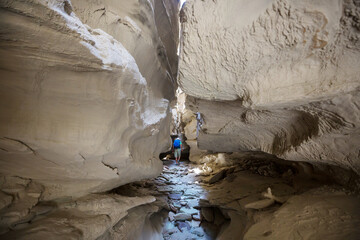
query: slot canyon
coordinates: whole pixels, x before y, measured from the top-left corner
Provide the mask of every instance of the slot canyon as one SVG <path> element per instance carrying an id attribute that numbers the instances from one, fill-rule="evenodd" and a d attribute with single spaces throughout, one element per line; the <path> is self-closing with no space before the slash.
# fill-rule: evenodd
<path id="1" fill-rule="evenodd" d="M 0 0 L 0 239 L 28 239 L 167 240 L 217 239 L 222 240 L 356 240 L 360 237 L 360 0 L 54 0 Z M 174 139 L 181 139 L 181 159 L 177 164 L 174 153 Z"/>

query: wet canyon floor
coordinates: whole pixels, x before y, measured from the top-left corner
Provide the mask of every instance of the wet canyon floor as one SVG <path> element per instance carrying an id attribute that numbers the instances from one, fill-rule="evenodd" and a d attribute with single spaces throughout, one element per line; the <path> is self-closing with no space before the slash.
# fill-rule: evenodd
<path id="1" fill-rule="evenodd" d="M 358 240 L 360 235 L 360 201 L 359 194 L 360 184 L 359 177 L 338 169 L 326 168 L 326 174 L 308 163 L 286 161 L 263 154 L 252 153 L 210 154 L 203 158 L 201 164 L 195 164 L 188 161 L 182 161 L 177 166 L 174 160 L 164 160 L 161 174 L 155 178 L 129 183 L 105 193 L 90 194 L 76 199 L 66 197 L 44 202 L 38 198 L 42 193 L 42 187 L 30 180 L 14 177 L 3 180 L 1 188 L 3 197 L 1 213 L 0 239 L 87 239 L 110 240 L 114 239 L 135 240 L 147 240 L 170 239 L 178 240 L 195 239 L 222 239 L 226 240 L 237 239 L 255 239 L 274 240 L 303 239 Z M 341 185 L 337 179 L 343 180 Z"/>
<path id="2" fill-rule="evenodd" d="M 308 165 L 296 164 L 285 161 L 273 161 L 266 159 L 254 157 L 248 157 L 225 165 L 217 163 L 197 165 L 185 160 L 176 165 L 174 160 L 163 160 L 163 171 L 157 178 L 129 184 L 116 189 L 117 194 L 132 196 L 154 195 L 157 199 L 156 204 L 161 211 L 152 215 L 149 222 L 153 231 L 158 233 L 143 239 L 172 239 L 176 240 L 189 239 L 317 239 L 323 237 L 330 239 L 357 239 L 360 233 L 360 206 L 359 195 L 341 186 L 322 176 L 308 173 Z"/>
<path id="3" fill-rule="evenodd" d="M 155 215 L 153 222 L 161 222 L 160 226 L 157 230 L 164 239 L 215 239 L 219 230 L 219 226 L 207 221 L 203 221 L 200 206 L 202 200 L 206 199 L 207 191 L 204 187 L 204 185 L 196 171 L 197 165 L 191 163 L 187 160 L 181 160 L 179 165 L 175 164 L 175 160 L 167 160 L 163 162 L 163 171 L 157 178 L 129 184 L 116 189 L 116 193 L 123 195 L 134 196 L 154 195 L 157 199 L 159 207 L 166 209 Z M 149 239 L 156 239 L 156 237 L 149 237 Z"/>
<path id="4" fill-rule="evenodd" d="M 195 170 L 197 168 L 188 161 L 181 161 L 178 166 L 173 160 L 164 161 L 164 168 L 163 172 L 160 176 L 160 178 L 165 178 L 170 180 L 165 182 L 166 185 L 158 186 L 159 191 L 167 193 L 170 210 L 164 224 L 163 230 L 162 232 L 164 239 L 215 239 L 219 229 L 219 224 L 215 224 L 207 221 L 201 221 L 203 217 L 200 212 L 200 201 L 207 198 L 207 192 Z"/>

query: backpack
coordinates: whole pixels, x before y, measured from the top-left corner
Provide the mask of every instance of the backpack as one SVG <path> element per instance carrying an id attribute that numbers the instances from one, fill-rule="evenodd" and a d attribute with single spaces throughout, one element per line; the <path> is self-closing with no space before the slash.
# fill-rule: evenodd
<path id="1" fill-rule="evenodd" d="M 181 143 L 180 139 L 175 139 L 174 142 L 173 146 L 174 144 L 174 148 L 180 148 Z"/>

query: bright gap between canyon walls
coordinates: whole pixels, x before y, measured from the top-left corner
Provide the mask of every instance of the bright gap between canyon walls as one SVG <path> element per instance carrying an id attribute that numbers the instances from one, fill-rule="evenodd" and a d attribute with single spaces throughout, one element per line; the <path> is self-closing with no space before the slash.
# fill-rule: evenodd
<path id="1" fill-rule="evenodd" d="M 181 2 L 174 0 L 151 0 L 91 1 L 87 0 L 15 1 L 0 2 L 1 31 L 0 130 L 0 234 L 3 239 L 189 239 L 356 239 L 359 235 L 359 115 L 359 15 L 360 3 L 356 0 L 307 1 L 277 0 L 186 1 L 179 13 Z M 159 155 L 170 150 L 171 109 L 178 101 L 179 129 L 186 149 L 190 149 L 190 161 L 174 167 L 172 158 L 160 162 Z M 174 99 L 178 84 L 183 91 Z"/>

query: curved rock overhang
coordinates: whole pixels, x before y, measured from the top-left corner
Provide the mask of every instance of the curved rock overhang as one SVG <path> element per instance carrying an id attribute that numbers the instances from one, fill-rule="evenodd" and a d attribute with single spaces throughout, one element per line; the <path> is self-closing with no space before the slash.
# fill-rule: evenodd
<path id="1" fill-rule="evenodd" d="M 267 152 L 289 160 L 306 161 L 337 165 L 360 173 L 360 125 L 359 96 L 360 29 L 359 21 L 360 7 L 358 1 L 303 1 L 281 0 L 241 1 L 190 1 L 186 2 L 181 14 L 183 34 L 179 68 L 179 84 L 185 93 L 195 99 L 189 101 L 189 108 L 203 115 L 204 121 L 198 140 L 198 147 L 203 150 L 232 152 L 253 150 Z"/>
<path id="2" fill-rule="evenodd" d="M 37 0 L 35 1 L 1 1 L 0 6 L 1 15 L 0 100 L 0 172 L 5 177 L 16 176 L 43 184 L 45 188 L 41 198 L 46 199 L 68 196 L 79 196 L 92 192 L 103 192 L 125 183 L 158 175 L 163 167 L 158 158 L 159 153 L 170 147 L 169 126 L 170 121 L 169 102 L 173 100 L 176 87 L 175 77 L 177 73 L 178 5 L 177 1 L 168 0 L 158 1 L 113 1 L 53 0 L 47 1 Z"/>

